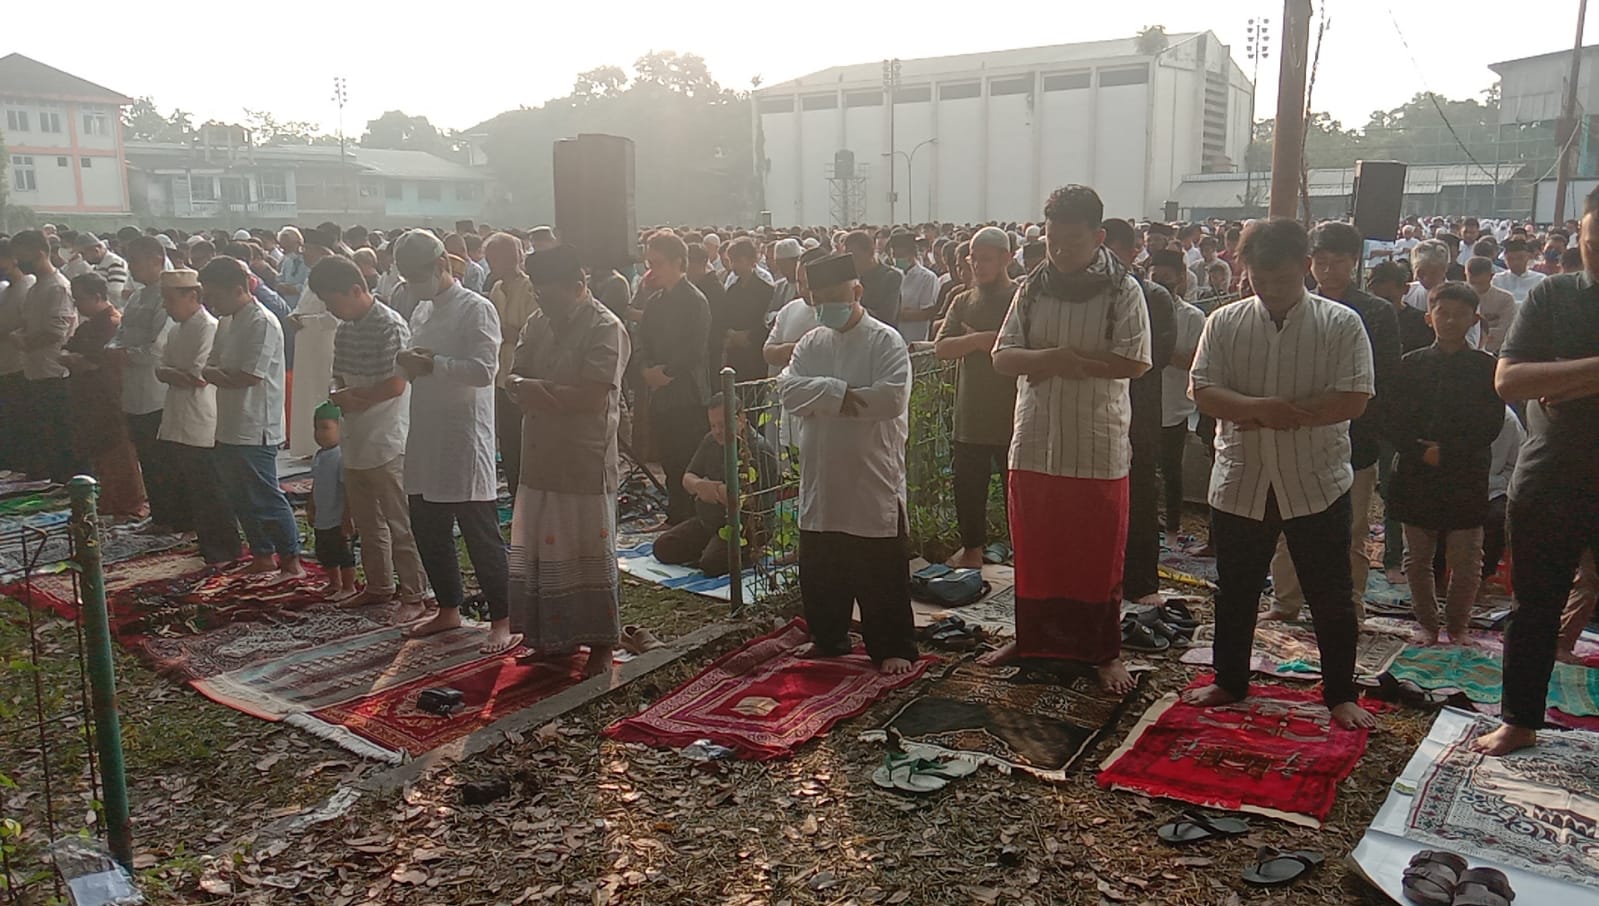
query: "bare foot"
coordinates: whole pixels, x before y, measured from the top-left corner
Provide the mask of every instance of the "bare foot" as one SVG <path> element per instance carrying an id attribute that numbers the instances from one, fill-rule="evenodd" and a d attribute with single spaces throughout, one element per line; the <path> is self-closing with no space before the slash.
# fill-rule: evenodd
<path id="1" fill-rule="evenodd" d="M 1284 611 L 1279 609 L 1278 605 L 1273 604 L 1264 612 L 1258 614 L 1257 621 L 1264 622 L 1272 622 L 1276 621 L 1289 622 L 1296 620 L 1298 615 L 1296 614 L 1291 615 Z"/>
<path id="2" fill-rule="evenodd" d="M 1561 663 L 1580 666 L 1586 666 L 1587 662 L 1586 659 L 1575 654 L 1574 651 L 1561 651 L 1556 654 L 1556 660 Z"/>
<path id="3" fill-rule="evenodd" d="M 1411 640 L 1412 646 L 1427 647 L 1431 647 L 1439 644 L 1439 635 L 1437 630 L 1418 629 L 1412 633 Z"/>
<path id="4" fill-rule="evenodd" d="M 1181 700 L 1185 703 L 1193 706 L 1207 708 L 1229 704 L 1239 701 L 1238 697 L 1216 685 L 1212 684 L 1196 689 L 1187 690 L 1181 694 Z"/>
<path id="5" fill-rule="evenodd" d="M 523 635 L 510 633 L 508 628 L 491 627 L 489 639 L 479 648 L 479 652 L 486 655 L 502 654 L 519 646 L 523 639 Z"/>
<path id="6" fill-rule="evenodd" d="M 1183 552 L 1190 556 L 1197 557 L 1206 557 L 1211 558 L 1215 557 L 1214 547 L 1208 542 L 1186 548 Z"/>
<path id="7" fill-rule="evenodd" d="M 800 659 L 805 660 L 827 659 L 841 657 L 848 653 L 838 654 L 833 654 L 821 649 L 814 641 L 803 645 L 795 650 L 795 656 Z"/>
<path id="8" fill-rule="evenodd" d="M 1402 569 L 1389 569 L 1385 571 L 1385 576 L 1388 582 L 1392 585 L 1408 585 L 1408 578 Z"/>
<path id="9" fill-rule="evenodd" d="M 1377 725 L 1376 716 L 1355 702 L 1346 702 L 1331 708 L 1331 715 L 1334 722 L 1339 726 L 1345 729 L 1374 729 Z"/>
<path id="10" fill-rule="evenodd" d="M 1131 603 L 1142 606 L 1159 606 L 1165 603 L 1165 597 L 1157 592 L 1138 598 Z"/>
<path id="11" fill-rule="evenodd" d="M 401 633 L 404 639 L 416 639 L 443 633 L 459 627 L 463 624 L 458 608 L 441 608 L 433 617 L 425 622 L 411 627 Z"/>
<path id="12" fill-rule="evenodd" d="M 1468 745 L 1472 751 L 1491 757 L 1504 756 L 1519 750 L 1535 746 L 1537 742 L 1537 735 L 1535 730 L 1508 725 L 1504 725 L 1494 730 L 1478 737 Z"/>
<path id="13" fill-rule="evenodd" d="M 277 565 L 272 555 L 254 556 L 243 571 L 248 574 L 262 574 L 270 572 L 277 569 Z"/>
<path id="14" fill-rule="evenodd" d="M 1178 535 L 1169 533 L 1165 535 L 1165 546 L 1168 551 L 1172 552 L 1176 552 L 1180 550 L 1180 543 Z"/>
<path id="15" fill-rule="evenodd" d="M 1481 645 L 1472 636 L 1469 629 L 1448 629 L 1447 634 L 1450 645 L 1465 648 L 1477 648 Z"/>
<path id="16" fill-rule="evenodd" d="M 341 607 L 356 608 L 376 604 L 385 604 L 391 602 L 395 596 L 393 592 L 374 592 L 371 588 L 355 594 L 340 601 Z"/>
<path id="17" fill-rule="evenodd" d="M 429 615 L 438 609 L 435 602 L 425 600 L 411 603 L 402 603 L 395 613 L 393 619 L 394 625 L 403 625 L 415 622 Z"/>
<path id="18" fill-rule="evenodd" d="M 306 573 L 300 561 L 299 556 L 282 558 L 279 570 L 280 576 L 284 579 L 291 579 L 304 577 Z"/>
<path id="19" fill-rule="evenodd" d="M 1003 666 L 1014 661 L 1018 658 L 1016 642 L 1011 642 L 996 650 L 985 653 L 977 658 L 977 663 L 984 666 Z"/>
<path id="20" fill-rule="evenodd" d="M 333 599 L 337 599 L 344 593 L 344 589 L 336 581 L 324 586 L 321 593 L 326 598 Z"/>
<path id="21" fill-rule="evenodd" d="M 955 568 L 971 568 L 980 569 L 984 564 L 984 550 L 980 548 L 965 548 L 945 561 L 945 565 Z"/>
<path id="22" fill-rule="evenodd" d="M 884 659 L 878 668 L 883 675 L 894 676 L 907 674 L 913 670 L 913 662 L 902 658 L 891 658 Z"/>
<path id="23" fill-rule="evenodd" d="M 612 668 L 614 650 L 608 646 L 597 646 L 591 648 L 588 654 L 583 673 L 584 677 L 593 677 L 607 672 Z"/>
<path id="24" fill-rule="evenodd" d="M 1117 658 L 1104 664 L 1098 665 L 1096 668 L 1101 686 L 1109 693 L 1120 696 L 1131 692 L 1136 686 L 1136 681 L 1127 669 L 1121 659 Z"/>

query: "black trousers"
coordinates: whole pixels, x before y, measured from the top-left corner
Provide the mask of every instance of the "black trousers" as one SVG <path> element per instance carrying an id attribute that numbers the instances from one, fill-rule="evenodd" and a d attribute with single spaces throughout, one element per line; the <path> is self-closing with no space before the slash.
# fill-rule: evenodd
<path id="1" fill-rule="evenodd" d="M 1161 429 L 1159 468 L 1164 489 L 1164 531 L 1174 534 L 1180 530 L 1183 499 L 1183 466 L 1188 430 L 1186 422 Z"/>
<path id="2" fill-rule="evenodd" d="M 162 446 L 158 438 L 163 412 L 159 410 L 151 413 L 126 416 L 129 433 L 135 447 L 148 497 L 152 524 L 177 528 L 179 516 L 187 509 L 178 504 L 182 494 L 178 484 L 180 473 L 175 473 L 170 459 L 162 455 Z"/>
<path id="3" fill-rule="evenodd" d="M 1155 432 L 1144 432 L 1144 437 L 1135 429 L 1132 440 L 1132 456 L 1129 477 L 1129 517 L 1124 560 L 1123 592 L 1125 598 L 1133 600 L 1159 592 L 1159 569 L 1160 546 L 1158 509 L 1160 492 L 1157 474 L 1159 435 Z"/>
<path id="4" fill-rule="evenodd" d="M 1599 550 L 1599 493 L 1585 490 L 1568 490 L 1562 495 L 1509 501 L 1507 534 L 1513 551 L 1512 574 L 1516 602 L 1504 632 L 1502 717 L 1506 725 L 1538 730 L 1544 726 L 1548 686 L 1555 661 L 1561 616 L 1573 583 L 1573 577 L 1583 551 L 1591 546 Z"/>
<path id="5" fill-rule="evenodd" d="M 803 610 L 815 647 L 824 655 L 839 656 L 852 650 L 848 635 L 855 603 L 860 605 L 862 630 L 868 655 L 876 664 L 895 657 L 913 661 L 917 656 L 909 591 L 908 540 L 903 514 L 898 538 L 868 538 L 837 532 L 800 532 L 799 562 Z"/>
<path id="6" fill-rule="evenodd" d="M 1003 486 L 1008 484 L 1008 446 L 972 444 L 957 441 L 953 443 L 952 458 L 953 480 L 953 495 L 963 548 L 984 548 L 988 542 L 987 509 L 991 477 L 997 470 Z"/>
<path id="7" fill-rule="evenodd" d="M 24 432 L 28 417 L 26 406 L 26 390 L 27 382 L 20 372 L 0 376 L 0 470 L 12 470 L 25 471 L 30 463 L 24 454 L 27 448 Z"/>
<path id="8" fill-rule="evenodd" d="M 1506 530 L 1508 498 L 1500 495 L 1489 502 L 1488 514 L 1484 525 L 1483 546 L 1482 577 L 1487 578 L 1496 574 L 1506 548 Z"/>
<path id="9" fill-rule="evenodd" d="M 708 431 L 708 424 L 705 409 L 698 405 L 691 407 L 652 407 L 651 429 L 659 453 L 669 496 L 668 523 L 674 525 L 694 517 L 694 499 L 682 486 L 682 479 L 687 467 Z"/>
<path id="10" fill-rule="evenodd" d="M 26 381 L 24 410 L 26 415 L 24 435 L 26 447 L 23 451 L 30 475 L 49 478 L 63 484 L 76 474 L 89 471 L 74 454 L 69 418 L 71 407 L 68 377 Z"/>
<path id="11" fill-rule="evenodd" d="M 458 609 L 466 599 L 453 530 L 458 523 L 480 589 L 489 607 L 490 618 L 496 621 L 509 616 L 509 571 L 506 545 L 500 533 L 496 503 L 492 501 L 441 503 L 427 501 L 420 495 L 409 495 L 409 510 L 412 528 L 422 563 L 440 608 Z"/>
<path id="12" fill-rule="evenodd" d="M 1214 658 L 1217 685 L 1234 696 L 1245 697 L 1249 687 L 1251 651 L 1261 590 L 1280 535 L 1286 535 L 1289 551 L 1311 612 L 1323 666 L 1324 700 L 1329 708 L 1357 699 L 1353 671 L 1358 628 L 1352 598 L 1352 575 L 1349 555 L 1351 503 L 1347 492 L 1323 512 L 1287 520 L 1281 517 L 1274 493 L 1269 491 L 1264 521 L 1215 510 L 1211 513 L 1211 540 L 1215 550 L 1218 574 L 1216 599 Z"/>
<path id="13" fill-rule="evenodd" d="M 728 543 L 719 535 L 720 527 L 713 528 L 696 516 L 679 523 L 656 537 L 653 546 L 654 555 L 663 564 L 695 566 L 708 577 L 715 578 L 729 574 Z"/>
<path id="14" fill-rule="evenodd" d="M 495 428 L 501 463 L 505 474 L 510 495 L 515 498 L 519 484 L 522 449 L 522 433 L 523 411 L 504 388 L 495 388 Z"/>
<path id="15" fill-rule="evenodd" d="M 172 527 L 179 530 L 196 532 L 201 556 L 208 563 L 225 563 L 238 559 L 240 552 L 240 539 L 235 518 L 223 489 L 213 450 L 167 441 L 157 441 L 158 456 L 165 461 L 173 474 L 180 477 L 177 483 L 177 509 Z"/>

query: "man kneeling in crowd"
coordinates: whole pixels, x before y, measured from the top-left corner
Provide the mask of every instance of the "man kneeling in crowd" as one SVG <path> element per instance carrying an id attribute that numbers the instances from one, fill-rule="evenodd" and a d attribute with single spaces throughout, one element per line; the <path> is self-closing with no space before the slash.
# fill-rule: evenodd
<path id="1" fill-rule="evenodd" d="M 682 486 L 694 498 L 695 515 L 660 535 L 654 543 L 654 554 L 659 561 L 667 564 L 696 566 L 710 578 L 725 575 L 730 571 L 727 532 L 727 488 L 725 476 L 726 417 L 723 394 L 715 394 L 707 405 L 709 432 L 702 440 L 683 477 Z M 745 493 L 763 491 L 774 487 L 779 470 L 776 457 L 765 440 L 749 430 L 744 414 L 739 412 L 737 422 L 741 466 L 754 462 L 757 480 L 750 486 L 747 468 L 741 468 Z M 742 526 L 746 544 L 743 561 L 748 564 L 767 539 L 768 533 L 761 527 L 747 523 Z M 759 501 L 769 494 L 755 495 L 755 507 L 745 507 L 743 511 L 758 513 L 769 509 Z"/>

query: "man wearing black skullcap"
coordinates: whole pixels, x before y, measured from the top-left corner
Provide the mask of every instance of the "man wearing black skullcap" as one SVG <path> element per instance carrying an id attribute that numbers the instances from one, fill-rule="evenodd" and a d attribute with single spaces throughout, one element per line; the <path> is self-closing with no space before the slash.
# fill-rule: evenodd
<path id="1" fill-rule="evenodd" d="M 796 343 L 788 366 L 778 379 L 785 416 L 796 420 L 802 463 L 800 495 L 800 580 L 805 615 L 812 637 L 811 656 L 836 657 L 850 654 L 849 631 L 854 604 L 859 604 L 867 653 L 886 675 L 911 672 L 916 656 L 906 563 L 908 539 L 905 511 L 905 450 L 911 370 L 904 340 L 893 327 L 867 315 L 853 257 L 841 253 L 806 266 L 806 278 L 820 328 L 807 333 Z"/>

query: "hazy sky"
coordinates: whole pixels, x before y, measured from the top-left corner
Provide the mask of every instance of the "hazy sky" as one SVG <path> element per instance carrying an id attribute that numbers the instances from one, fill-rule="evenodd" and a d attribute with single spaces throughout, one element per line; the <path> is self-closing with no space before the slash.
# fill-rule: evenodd
<path id="1" fill-rule="evenodd" d="M 349 81 L 344 130 L 357 137 L 367 120 L 396 107 L 446 127 L 466 128 L 501 111 L 566 95 L 577 72 L 606 64 L 628 65 L 650 49 L 699 53 L 722 84 L 745 89 L 756 74 L 768 85 L 832 65 L 1132 36 L 1143 25 L 1160 23 L 1173 33 L 1209 29 L 1217 33 L 1243 65 L 1246 22 L 1253 15 L 1272 19 L 1272 57 L 1261 68 L 1257 116 L 1274 112 L 1281 3 L 1240 0 L 1163 0 L 1090 6 L 1090 0 L 988 4 L 933 0 L 910 3 L 855 3 L 845 7 L 761 1 L 722 3 L 602 2 L 551 4 L 502 0 L 247 4 L 248 18 L 225 20 L 214 4 L 198 15 L 127 15 L 135 7 L 119 0 L 78 0 L 54 41 L 19 41 L 15 28 L 0 32 L 0 56 L 15 50 L 134 97 L 149 95 L 164 112 L 178 106 L 203 119 L 241 120 L 244 108 L 271 110 L 281 120 L 308 120 L 333 131 L 337 119 L 331 84 L 337 74 Z M 1527 7 L 1532 16 L 1510 16 L 1502 0 L 1460 0 L 1443 6 L 1399 0 L 1329 0 L 1329 20 L 1312 104 L 1351 125 L 1363 125 L 1372 109 L 1396 107 L 1424 88 L 1455 97 L 1475 96 L 1494 81 L 1489 62 L 1570 48 L 1577 0 L 1559 0 Z M 602 22 L 585 21 L 582 14 L 604 10 Z M 582 11 L 544 12 L 557 5 Z M 704 11 L 690 22 L 681 12 Z"/>

